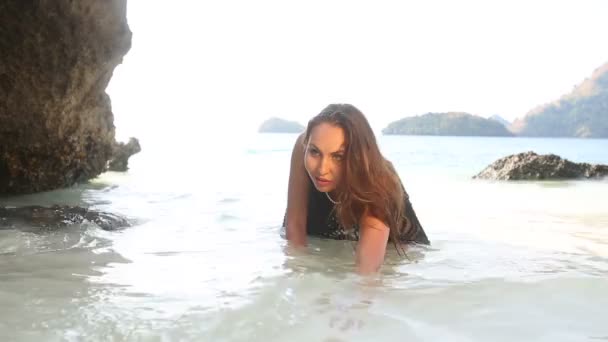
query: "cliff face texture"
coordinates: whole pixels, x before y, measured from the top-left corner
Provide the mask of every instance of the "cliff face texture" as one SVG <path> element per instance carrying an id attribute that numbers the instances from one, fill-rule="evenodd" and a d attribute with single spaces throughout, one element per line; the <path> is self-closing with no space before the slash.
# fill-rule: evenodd
<path id="1" fill-rule="evenodd" d="M 529 112 L 525 117 L 515 120 L 510 129 L 518 135 L 525 136 L 552 137 L 608 138 L 608 91 L 608 62 L 593 71 L 592 75 L 581 83 L 570 93 L 553 102 L 541 106 Z"/>
<path id="2" fill-rule="evenodd" d="M 114 69 L 120 62 L 131 46 L 131 35 L 126 18 L 126 0 L 3 0 L 0 4 L 0 194 L 30 193 L 60 188 L 95 177 L 105 170 L 107 162 L 111 157 L 114 140 L 114 128 L 110 100 L 105 91 Z"/>

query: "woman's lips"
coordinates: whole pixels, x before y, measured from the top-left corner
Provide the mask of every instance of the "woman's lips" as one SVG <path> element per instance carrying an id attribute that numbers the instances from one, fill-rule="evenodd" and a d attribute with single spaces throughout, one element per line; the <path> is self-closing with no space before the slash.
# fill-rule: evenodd
<path id="1" fill-rule="evenodd" d="M 332 181 L 326 179 L 320 178 L 315 177 L 315 179 L 318 185 L 323 186 L 331 185 Z"/>

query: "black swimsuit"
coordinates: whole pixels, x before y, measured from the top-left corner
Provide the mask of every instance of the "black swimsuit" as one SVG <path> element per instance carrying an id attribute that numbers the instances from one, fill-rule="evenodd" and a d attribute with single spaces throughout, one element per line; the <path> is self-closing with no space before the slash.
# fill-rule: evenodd
<path id="1" fill-rule="evenodd" d="M 308 202 L 307 221 L 307 234 L 309 235 L 339 240 L 350 240 L 357 241 L 359 238 L 359 227 L 356 226 L 351 229 L 346 229 L 340 225 L 334 211 L 334 204 L 327 198 L 326 194 L 317 190 L 311 183 Z M 413 242 L 423 244 L 430 244 L 425 232 L 416 215 L 408 196 L 405 192 L 405 214 L 412 224 L 413 233 L 401 236 L 400 242 L 405 243 Z M 285 218 L 282 226 L 285 227 Z"/>

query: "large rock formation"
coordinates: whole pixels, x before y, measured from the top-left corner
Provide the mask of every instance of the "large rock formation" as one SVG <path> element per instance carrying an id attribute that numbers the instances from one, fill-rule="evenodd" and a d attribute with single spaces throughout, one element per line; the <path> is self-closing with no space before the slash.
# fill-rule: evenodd
<path id="1" fill-rule="evenodd" d="M 410 135 L 472 136 L 512 136 L 513 134 L 502 124 L 494 120 L 484 118 L 466 113 L 458 112 L 450 112 L 446 113 L 428 113 L 423 115 L 411 117 L 407 117 L 391 123 L 387 127 L 382 130 L 383 134 Z"/>
<path id="2" fill-rule="evenodd" d="M 111 171 L 118 171 L 120 172 L 128 170 L 128 161 L 129 157 L 141 151 L 141 148 L 138 139 L 134 138 L 130 138 L 128 143 L 116 143 L 113 148 L 112 157 L 108 164 L 108 169 Z"/>
<path id="3" fill-rule="evenodd" d="M 131 33 L 126 21 L 126 0 L 5 0 L 0 3 L 0 132 L 0 193 L 23 193 L 43 191 L 67 186 L 95 177 L 105 170 L 114 145 L 114 128 L 110 100 L 105 90 L 114 70 L 131 46 Z"/>
<path id="4" fill-rule="evenodd" d="M 573 91 L 557 100 L 539 107 L 527 113 L 525 117 L 516 120 L 509 128 L 519 136 L 550 137 L 608 138 L 608 62 L 595 70 L 591 76 L 575 87 Z"/>
<path id="5" fill-rule="evenodd" d="M 531 151 L 513 155 L 502 158 L 487 167 L 472 178 L 496 180 L 539 180 L 562 179 L 595 178 L 600 178 L 608 176 L 608 165 L 596 165 L 585 163 L 574 163 L 568 160 L 552 154 L 546 155 L 539 155 Z"/>

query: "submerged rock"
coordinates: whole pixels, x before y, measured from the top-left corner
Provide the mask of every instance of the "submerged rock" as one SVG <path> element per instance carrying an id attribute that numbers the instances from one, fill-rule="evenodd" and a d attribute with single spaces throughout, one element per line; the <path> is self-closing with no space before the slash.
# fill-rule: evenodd
<path id="1" fill-rule="evenodd" d="M 90 179 L 105 171 L 115 143 L 115 130 L 109 97 L 105 91 L 114 70 L 131 47 L 131 33 L 126 21 L 126 0 L 64 0 L 42 1 L 5 0 L 0 3 L 0 49 L 2 56 L 0 60 L 0 194 L 32 193 L 65 187 Z"/>
<path id="2" fill-rule="evenodd" d="M 96 211 L 81 207 L 63 206 L 41 207 L 43 206 L 28 206 L 15 208 L 0 207 L 0 229 L 18 229 L 24 227 L 35 227 L 43 229 L 56 229 L 86 222 L 91 222 L 97 225 L 102 229 L 111 231 L 131 226 L 131 224 L 124 218 L 111 213 Z"/>
<path id="3" fill-rule="evenodd" d="M 109 161 L 108 168 L 111 171 L 128 171 L 128 161 L 129 157 L 141 151 L 141 148 L 138 139 L 134 138 L 130 138 L 128 144 L 120 143 L 116 143 L 113 148 L 112 159 Z"/>
<path id="4" fill-rule="evenodd" d="M 539 155 L 531 151 L 505 157 L 498 160 L 487 167 L 472 178 L 495 180 L 539 180 L 562 179 L 599 178 L 608 176 L 608 165 L 581 163 L 575 163 L 553 154 L 543 155 Z"/>

